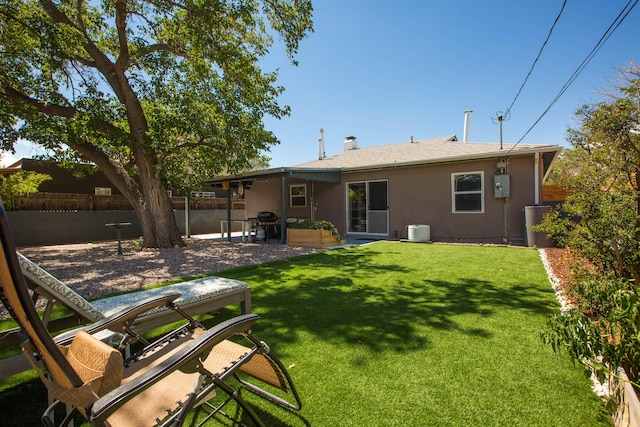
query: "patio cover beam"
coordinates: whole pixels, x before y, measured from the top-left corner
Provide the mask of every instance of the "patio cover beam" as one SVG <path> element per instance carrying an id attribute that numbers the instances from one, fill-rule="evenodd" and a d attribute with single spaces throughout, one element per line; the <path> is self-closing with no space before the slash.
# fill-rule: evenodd
<path id="1" fill-rule="evenodd" d="M 226 181 L 233 182 L 238 182 L 255 179 L 264 179 L 280 177 L 284 177 L 293 178 L 311 181 L 337 183 L 341 183 L 341 169 L 319 169 L 287 167 L 288 168 L 275 168 L 271 169 L 245 172 L 235 175 L 219 176 L 208 182 L 217 183 Z"/>

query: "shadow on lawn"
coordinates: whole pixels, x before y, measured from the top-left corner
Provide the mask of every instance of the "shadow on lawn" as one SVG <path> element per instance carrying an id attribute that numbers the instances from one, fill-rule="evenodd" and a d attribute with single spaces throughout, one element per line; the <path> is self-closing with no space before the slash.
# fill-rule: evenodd
<path id="1" fill-rule="evenodd" d="M 503 310 L 523 311 L 529 314 L 547 315 L 554 311 L 551 289 L 542 289 L 539 285 L 518 283 L 515 277 L 505 284 L 496 285 L 490 281 L 463 277 L 448 281 L 424 279 L 425 269 L 390 264 L 376 264 L 369 253 L 344 250 L 327 252 L 264 265 L 239 278 L 251 284 L 255 312 L 265 315 L 260 324 L 267 334 L 277 337 L 278 342 L 296 341 L 300 331 L 311 333 L 328 342 L 364 345 L 374 351 L 391 350 L 401 353 L 422 349 L 429 345 L 429 339 L 424 327 L 455 331 L 472 337 L 491 338 L 492 332 L 482 327 L 481 322 L 476 323 L 460 320 L 466 315 L 477 315 L 482 317 L 499 316 Z M 378 276 L 391 274 L 394 281 L 380 284 Z"/>

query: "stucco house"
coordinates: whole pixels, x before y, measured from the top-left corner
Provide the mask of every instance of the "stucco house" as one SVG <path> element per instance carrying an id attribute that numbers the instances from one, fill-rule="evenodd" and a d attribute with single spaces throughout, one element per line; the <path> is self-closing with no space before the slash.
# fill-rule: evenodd
<path id="1" fill-rule="evenodd" d="M 458 141 L 455 135 L 395 144 L 359 148 L 355 137 L 346 137 L 343 153 L 325 157 L 320 149 L 319 159 L 293 166 L 250 172 L 236 176 L 218 178 L 243 188 L 247 218 L 256 217 L 260 211 L 274 212 L 284 224 L 295 217 L 332 221 L 343 235 L 351 239 L 407 239 L 409 230 L 416 230 L 416 225 L 428 225 L 430 239 L 434 241 L 525 244 L 525 228 L 524 207 L 540 205 L 542 185 L 562 147 L 555 145 L 505 144 Z M 286 240 L 286 227 L 284 227 L 281 240 Z"/>

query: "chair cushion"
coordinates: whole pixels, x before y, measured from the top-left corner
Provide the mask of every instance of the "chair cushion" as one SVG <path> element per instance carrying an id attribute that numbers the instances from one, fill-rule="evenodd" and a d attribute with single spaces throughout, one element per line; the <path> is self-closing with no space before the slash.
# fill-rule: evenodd
<path id="1" fill-rule="evenodd" d="M 107 317 L 133 305 L 144 299 L 168 293 L 179 293 L 181 296 L 173 302 L 180 306 L 184 307 L 196 302 L 231 293 L 248 289 L 249 287 L 247 283 L 237 280 L 213 276 L 182 282 L 175 284 L 157 288 L 143 290 L 96 300 L 92 302 L 94 308 L 99 310 L 103 315 Z M 150 309 L 149 313 L 166 310 L 165 306 Z"/>
<path id="2" fill-rule="evenodd" d="M 99 397 L 119 386 L 121 382 L 123 373 L 123 358 L 119 351 L 113 348 L 96 338 L 86 332 L 81 330 L 77 334 L 70 345 L 66 350 L 65 354 L 66 358 L 84 383 L 93 382 L 94 391 Z"/>
<path id="3" fill-rule="evenodd" d="M 81 314 L 91 321 L 96 322 L 106 317 L 96 309 L 85 299 L 80 295 L 65 285 L 56 278 L 20 253 L 17 251 L 18 260 L 24 276 L 29 281 L 42 288 L 55 297 L 66 306 Z"/>

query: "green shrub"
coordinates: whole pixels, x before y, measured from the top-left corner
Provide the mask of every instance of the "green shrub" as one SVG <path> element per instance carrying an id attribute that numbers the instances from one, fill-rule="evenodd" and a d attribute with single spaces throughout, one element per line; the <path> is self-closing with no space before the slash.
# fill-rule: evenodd
<path id="1" fill-rule="evenodd" d="M 52 179 L 50 175 L 29 171 L 20 170 L 18 172 L 4 176 L 0 176 L 0 200 L 3 204 L 6 210 L 10 210 L 14 208 L 16 198 L 24 196 L 32 193 L 36 193 L 41 183 Z"/>
<path id="2" fill-rule="evenodd" d="M 327 230 L 331 231 L 332 235 L 337 238 L 341 237 L 340 236 L 338 229 L 330 222 L 326 220 L 313 221 L 309 220 L 304 220 L 306 221 L 291 224 L 287 227 L 294 229 L 308 229 Z"/>
<path id="3" fill-rule="evenodd" d="M 549 322 L 549 330 L 543 333 L 543 340 L 552 346 L 555 351 L 566 350 L 573 359 L 579 361 L 596 374 L 600 381 L 604 381 L 607 374 L 615 375 L 618 367 L 624 368 L 630 380 L 637 386 L 640 375 L 640 302 L 638 288 L 630 281 L 617 278 L 604 278 L 599 281 L 594 279 L 584 283 L 576 288 L 580 294 L 579 307 L 564 315 L 555 315 Z"/>
<path id="4" fill-rule="evenodd" d="M 637 93 L 640 86 L 640 67 L 634 64 L 621 71 L 621 76 L 628 85 L 617 88 L 607 100 L 580 107 L 575 114 L 579 126 L 568 130 L 567 139 L 574 148 L 558 181 L 571 193 L 561 207 L 545 217 L 538 230 L 550 233 L 556 242 L 569 248 L 585 265 L 573 264 L 575 281 L 572 286 L 577 302 L 577 308 L 565 316 L 556 316 L 550 323 L 550 330 L 542 335 L 555 350 L 566 349 L 573 358 L 593 369 L 601 380 L 606 374 L 617 375 L 619 367 L 625 368 L 631 381 L 637 384 L 640 364 L 640 306 L 638 295 L 640 280 L 640 137 L 636 130 L 640 115 L 637 103 L 628 95 Z"/>

